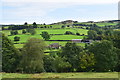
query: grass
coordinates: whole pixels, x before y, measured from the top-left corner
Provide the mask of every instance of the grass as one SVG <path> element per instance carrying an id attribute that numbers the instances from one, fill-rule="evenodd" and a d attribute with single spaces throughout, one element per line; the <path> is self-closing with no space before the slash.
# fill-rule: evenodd
<path id="1" fill-rule="evenodd" d="M 53 29 L 49 28 L 50 29 L 46 28 L 47 29 L 43 28 L 36 28 L 38 29 L 34 29 L 36 30 L 36 34 L 34 35 L 22 34 L 22 30 L 18 30 L 19 35 L 18 33 L 18 35 L 9 36 L 8 35 L 10 35 L 10 30 L 3 30 L 2 32 L 6 35 L 8 36 L 9 40 L 10 39 L 15 43 L 22 43 L 26 42 L 29 38 L 33 37 L 41 39 L 43 39 L 40 34 L 44 31 L 46 31 L 50 34 L 63 34 L 67 31 L 70 31 L 74 33 L 75 35 L 77 31 L 78 33 L 87 35 L 87 31 L 89 30 L 84 29 L 70 28 L 61 29 L 57 29 L 51 28 Z M 51 35 L 51 39 L 49 40 L 68 40 L 77 39 L 81 39 L 85 36 L 68 35 Z M 68 42 L 65 41 L 45 41 L 47 45 L 54 43 L 58 43 L 63 46 Z M 15 47 L 20 48 L 22 48 L 24 44 L 15 44 L 14 43 Z M 14 42 L 14 37 L 16 36 L 20 37 L 20 41 L 18 41 Z M 82 43 L 78 43 L 79 46 L 84 46 L 84 44 Z M 58 25 L 53 25 L 57 28 Z"/>
<path id="2" fill-rule="evenodd" d="M 80 32 L 78 33 L 87 35 L 87 31 L 89 30 L 83 29 L 79 29 L 73 28 L 75 29 L 70 28 L 66 28 L 64 29 L 36 29 L 37 34 L 41 34 L 43 31 L 47 31 L 49 34 L 64 34 L 66 31 L 70 31 L 74 33 L 75 34 L 77 33 L 75 32 Z"/>
<path id="3" fill-rule="evenodd" d="M 13 73 L 1 73 L 3 78 L 118 78 L 118 72 L 107 72 L 103 73 L 91 72 L 79 72 L 75 73 L 46 73 L 32 74 L 27 74 Z"/>
<path id="4" fill-rule="evenodd" d="M 82 39 L 84 36 L 70 35 L 55 35 L 51 36 L 50 40 L 67 40 L 78 39 Z M 16 36 L 20 37 L 20 41 L 15 41 L 18 43 L 26 42 L 29 38 L 34 37 L 35 38 L 44 39 L 40 36 L 42 35 L 36 35 L 38 34 L 34 35 L 27 35 L 23 34 L 25 35 L 20 35 L 8 36 L 8 38 L 12 40 L 13 41 L 14 41 L 14 37 Z"/>
<path id="5" fill-rule="evenodd" d="M 20 37 L 20 41 L 15 41 L 18 43 L 26 42 L 29 38 L 33 37 L 37 38 L 42 39 L 41 35 L 30 35 L 22 34 L 24 35 L 20 35 L 8 36 L 8 38 L 12 40 L 13 41 L 14 41 L 14 37 L 16 36 Z"/>
<path id="6" fill-rule="evenodd" d="M 95 24 L 102 27 L 103 26 L 115 25 L 118 23 L 97 23 Z"/>
<path id="7" fill-rule="evenodd" d="M 4 30 L 2 31 L 6 36 L 10 35 L 10 31 L 12 30 Z M 22 30 L 17 30 L 18 32 L 18 34 L 22 34 Z"/>
<path id="8" fill-rule="evenodd" d="M 22 48 L 24 44 L 15 44 L 13 45 L 17 48 Z"/>
<path id="9" fill-rule="evenodd" d="M 38 29 L 34 29 L 36 30 L 36 34 L 40 34 L 44 31 L 46 31 L 50 34 L 63 34 L 67 31 L 70 31 L 74 33 L 75 35 L 77 31 L 78 32 L 81 34 L 83 34 L 87 35 L 87 31 L 89 30 L 83 29 L 79 29 L 73 28 L 75 29 L 71 28 L 60 29 L 56 29 L 52 28 L 53 29 L 49 28 L 44 29 L 46 28 L 41 29 L 43 28 L 36 28 Z M 12 30 L 3 30 L 2 32 L 6 35 L 10 35 L 10 31 Z M 17 30 L 19 34 L 22 34 L 22 30 Z"/>
<path id="10" fill-rule="evenodd" d="M 84 36 L 71 35 L 54 35 L 53 37 L 52 35 L 50 40 L 66 40 L 79 39 L 83 39 Z"/>
<path id="11" fill-rule="evenodd" d="M 46 41 L 44 42 L 48 45 L 54 43 L 59 43 L 59 45 L 66 46 L 64 45 L 68 42 L 66 41 Z M 17 48 L 22 48 L 24 44 L 15 44 L 13 45 Z M 84 47 L 85 45 L 85 43 L 75 43 L 79 46 L 80 46 Z"/>

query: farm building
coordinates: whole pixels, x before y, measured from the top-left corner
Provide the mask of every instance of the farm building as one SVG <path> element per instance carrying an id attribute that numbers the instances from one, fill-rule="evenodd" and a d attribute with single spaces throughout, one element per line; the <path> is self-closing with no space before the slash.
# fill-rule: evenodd
<path id="1" fill-rule="evenodd" d="M 72 42 L 77 43 L 81 43 L 82 39 L 72 39 Z"/>
<path id="2" fill-rule="evenodd" d="M 57 49 L 61 48 L 61 44 L 60 46 L 59 43 L 53 43 L 51 44 L 47 47 Z"/>
<path id="3" fill-rule="evenodd" d="M 83 40 L 80 42 L 87 43 L 92 43 L 94 41 L 92 40 Z"/>

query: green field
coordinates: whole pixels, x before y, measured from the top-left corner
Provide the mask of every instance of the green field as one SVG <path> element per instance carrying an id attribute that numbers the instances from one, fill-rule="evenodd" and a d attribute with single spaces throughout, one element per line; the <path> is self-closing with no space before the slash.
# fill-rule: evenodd
<path id="1" fill-rule="evenodd" d="M 48 29 L 50 28 L 45 29 L 37 28 L 38 29 L 34 29 L 36 30 L 36 34 L 40 34 L 44 31 L 46 31 L 50 34 L 63 34 L 67 31 L 70 31 L 74 33 L 75 35 L 77 31 L 78 32 L 80 32 L 78 33 L 87 35 L 87 31 L 89 30 L 83 29 L 79 29 L 73 28 L 75 29 L 71 28 L 59 29 Z M 10 30 L 3 30 L 2 32 L 7 35 L 10 35 Z M 18 30 L 18 33 L 21 34 L 22 34 L 22 30 Z"/>
<path id="2" fill-rule="evenodd" d="M 116 25 L 119 23 L 106 23 L 108 22 L 104 23 L 106 22 L 102 23 L 103 22 L 96 23 L 92 23 L 86 22 L 84 23 L 75 23 L 78 24 L 95 24 L 101 27 L 103 26 Z"/>
<path id="3" fill-rule="evenodd" d="M 22 30 L 18 30 L 18 33 L 20 34 L 16 35 L 9 36 L 7 35 L 10 35 L 10 30 L 5 30 L 1 31 L 6 35 L 8 36 L 9 39 L 10 39 L 15 43 L 24 43 L 29 39 L 32 37 L 36 38 L 43 39 L 40 34 L 44 31 L 46 31 L 50 34 L 61 34 L 63 35 L 51 35 L 51 36 L 50 40 L 66 40 L 79 39 L 83 39 L 84 36 L 71 35 L 64 35 L 64 34 L 66 31 L 70 31 L 74 33 L 75 35 L 77 32 L 80 33 L 82 35 L 82 34 L 87 35 L 87 31 L 89 30 L 84 29 L 70 28 L 61 29 L 57 29 L 51 28 L 53 29 L 49 28 L 36 28 L 35 31 L 36 29 L 36 34 L 34 35 L 26 34 L 22 34 Z M 67 41 L 45 41 L 47 45 L 54 43 L 58 43 L 63 46 L 67 43 Z M 21 48 L 22 48 L 24 44 L 13 44 L 16 46 L 14 47 Z M 20 41 L 14 41 L 14 37 L 16 36 L 20 37 Z M 76 43 L 80 46 L 84 46 L 86 44 L 82 43 Z M 57 25 L 53 25 L 56 26 L 57 28 Z"/>
<path id="4" fill-rule="evenodd" d="M 36 38 L 42 39 L 41 35 L 36 35 L 38 34 L 34 35 L 28 35 L 24 34 L 22 35 L 18 35 L 8 36 L 8 38 L 12 40 L 13 41 L 14 41 L 14 37 L 16 36 L 20 37 L 20 41 L 15 41 L 18 43 L 26 42 L 28 39 L 33 37 Z"/>
<path id="5" fill-rule="evenodd" d="M 68 42 L 66 41 L 46 41 L 44 42 L 48 45 L 54 43 L 60 43 L 58 44 L 63 46 Z M 17 48 L 22 48 L 24 44 L 15 44 L 13 45 Z M 80 46 L 84 47 L 85 45 L 85 43 L 77 43 L 78 46 Z"/>
<path id="6" fill-rule="evenodd" d="M 54 35 L 53 37 L 52 35 L 50 40 L 66 40 L 79 39 L 83 39 L 84 36 L 71 35 Z"/>
<path id="7" fill-rule="evenodd" d="M 2 74 L 2 78 L 118 78 L 118 72 L 108 72 L 100 73 L 96 72 L 98 73 L 92 72 L 80 72 L 78 73 L 46 73 L 32 74 L 27 74 L 13 73 L 0 73 Z"/>
<path id="8" fill-rule="evenodd" d="M 52 36 L 51 36 L 50 40 L 66 40 L 79 39 L 83 39 L 84 36 L 80 36 L 72 35 L 54 35 Z M 34 37 L 35 38 L 44 39 L 40 36 L 42 35 L 36 35 L 38 34 L 34 35 L 27 35 L 23 34 L 25 35 L 20 35 L 9 36 L 8 38 L 12 40 L 13 41 L 14 41 L 14 37 L 16 36 L 20 37 L 20 41 L 15 41 L 18 43 L 26 42 L 28 39 Z"/>
<path id="9" fill-rule="evenodd" d="M 102 27 L 103 26 L 115 25 L 119 23 L 97 23 L 95 24 Z"/>

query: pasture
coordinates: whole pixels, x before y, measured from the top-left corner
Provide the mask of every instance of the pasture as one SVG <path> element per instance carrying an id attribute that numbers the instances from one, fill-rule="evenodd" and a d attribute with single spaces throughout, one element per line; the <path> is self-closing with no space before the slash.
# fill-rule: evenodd
<path id="1" fill-rule="evenodd" d="M 58 29 L 53 29 L 49 28 L 51 29 L 47 28 L 45 29 L 39 28 L 37 28 L 36 30 L 35 28 L 36 34 L 40 34 L 44 31 L 46 31 L 50 34 L 63 34 L 67 31 L 70 31 L 74 33 L 75 35 L 77 31 L 79 33 L 82 34 L 87 35 L 87 31 L 89 30 L 83 29 L 72 28 Z M 12 30 L 3 30 L 2 32 L 6 35 L 10 35 L 10 31 Z M 22 30 L 17 30 L 18 32 L 18 34 L 22 34 Z"/>
<path id="2" fill-rule="evenodd" d="M 70 31 L 75 34 L 78 33 L 80 33 L 82 35 L 82 34 L 87 35 L 87 31 L 89 31 L 85 29 L 71 28 L 58 29 L 52 28 L 37 28 L 35 29 L 36 33 L 35 35 L 26 34 L 22 34 L 22 30 L 16 30 L 18 31 L 18 35 L 10 35 L 10 31 L 12 30 L 5 30 L 1 31 L 6 35 L 9 36 L 7 37 L 13 41 L 13 43 L 25 43 L 28 39 L 33 37 L 36 38 L 43 39 L 40 34 L 44 31 L 46 31 L 50 34 L 53 34 L 49 36 L 51 36 L 50 40 L 66 40 L 79 39 L 83 39 L 84 36 L 71 35 L 64 35 L 66 31 Z M 44 42 L 48 45 L 54 43 L 58 43 L 63 46 L 68 42 L 66 41 L 46 41 Z M 24 44 L 14 44 L 16 48 L 17 47 L 18 48 L 22 48 Z M 20 37 L 20 41 L 14 41 L 14 38 L 15 36 Z M 86 44 L 84 43 L 76 43 L 80 46 L 84 46 Z M 61 34 L 59 35 L 56 34 Z M 57 26 L 56 24 L 55 26 Z"/>

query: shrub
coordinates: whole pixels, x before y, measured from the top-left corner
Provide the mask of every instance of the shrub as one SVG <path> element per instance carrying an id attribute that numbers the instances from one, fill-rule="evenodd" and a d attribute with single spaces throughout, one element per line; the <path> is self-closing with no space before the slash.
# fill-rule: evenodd
<path id="1" fill-rule="evenodd" d="M 15 36 L 14 39 L 14 41 L 20 41 L 20 37 Z"/>
<path id="2" fill-rule="evenodd" d="M 80 35 L 80 33 L 76 33 L 76 35 Z"/>
<path id="3" fill-rule="evenodd" d="M 67 35 L 71 35 L 69 34 L 73 35 L 75 34 L 70 31 L 66 31 L 65 34 Z"/>
<path id="4" fill-rule="evenodd" d="M 22 30 L 22 34 L 25 34 L 26 32 L 26 30 Z"/>
<path id="5" fill-rule="evenodd" d="M 13 31 L 13 29 L 10 33 L 12 34 L 10 35 L 17 35 L 18 33 L 18 31 L 17 30 Z"/>

